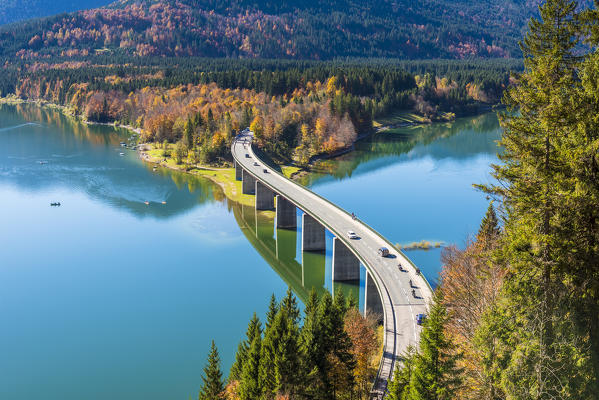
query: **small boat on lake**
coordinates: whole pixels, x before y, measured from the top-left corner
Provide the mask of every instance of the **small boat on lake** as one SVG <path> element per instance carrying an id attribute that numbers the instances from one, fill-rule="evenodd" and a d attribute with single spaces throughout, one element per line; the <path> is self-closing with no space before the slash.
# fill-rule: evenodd
<path id="1" fill-rule="evenodd" d="M 122 152 L 118 154 L 121 156 L 124 156 L 126 154 Z"/>
<path id="2" fill-rule="evenodd" d="M 49 204 L 53 207 L 61 206 L 61 203 L 59 202 L 53 202 Z"/>
<path id="3" fill-rule="evenodd" d="M 149 205 L 150 204 L 149 201 L 145 201 L 144 204 Z"/>

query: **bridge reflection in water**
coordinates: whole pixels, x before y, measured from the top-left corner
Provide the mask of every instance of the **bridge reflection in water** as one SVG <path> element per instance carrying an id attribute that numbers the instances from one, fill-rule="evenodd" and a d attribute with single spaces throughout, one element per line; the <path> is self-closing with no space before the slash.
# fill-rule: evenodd
<path id="1" fill-rule="evenodd" d="M 332 274 L 332 258 L 333 234 L 328 231 L 325 232 L 326 247 L 324 251 L 302 251 L 301 219 L 303 212 L 296 208 L 297 228 L 283 229 L 276 229 L 275 213 L 271 211 L 257 211 L 254 207 L 231 202 L 231 207 L 236 220 L 242 231 L 248 240 L 261 256 L 285 282 L 304 303 L 308 300 L 309 294 L 313 287 L 320 296 L 326 291 L 333 293 L 341 289 L 346 297 L 352 296 L 359 301 L 360 310 L 364 311 L 366 269 L 360 265 L 360 279 L 351 281 L 333 281 Z"/>

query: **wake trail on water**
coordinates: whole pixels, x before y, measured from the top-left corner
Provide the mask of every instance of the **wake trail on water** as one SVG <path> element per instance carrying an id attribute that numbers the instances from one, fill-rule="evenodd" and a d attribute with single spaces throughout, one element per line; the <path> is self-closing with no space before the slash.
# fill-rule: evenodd
<path id="1" fill-rule="evenodd" d="M 0 132 L 8 131 L 16 129 L 23 127 L 30 126 L 42 126 L 38 123 L 28 122 L 30 123 L 26 123 L 13 126 L 10 127 L 0 128 Z"/>

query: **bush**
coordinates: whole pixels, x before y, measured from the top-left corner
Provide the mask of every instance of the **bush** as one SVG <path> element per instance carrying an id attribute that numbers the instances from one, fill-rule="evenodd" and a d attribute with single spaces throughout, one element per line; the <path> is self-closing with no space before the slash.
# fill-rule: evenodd
<path id="1" fill-rule="evenodd" d="M 183 159 L 187 156 L 187 149 L 185 145 L 182 141 L 180 141 L 176 143 L 174 152 L 173 157 L 175 161 L 177 164 L 181 164 Z"/>

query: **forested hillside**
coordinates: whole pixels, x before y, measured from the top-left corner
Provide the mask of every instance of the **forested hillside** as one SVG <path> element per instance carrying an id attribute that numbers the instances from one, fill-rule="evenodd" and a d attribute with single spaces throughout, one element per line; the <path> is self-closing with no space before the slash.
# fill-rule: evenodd
<path id="1" fill-rule="evenodd" d="M 538 0 L 492 0 L 485 2 L 469 0 L 427 0 L 416 2 L 409 0 L 343 0 L 325 1 L 207 0 L 122 0 L 103 8 L 31 21 L 0 29 L 0 50 L 4 56 L 17 56 L 31 59 L 53 55 L 89 54 L 103 52 L 146 56 L 151 55 L 184 56 L 319 59 L 350 56 L 355 57 L 449 58 L 486 57 L 521 57 L 517 44 L 529 17 L 536 12 Z"/>
<path id="2" fill-rule="evenodd" d="M 400 110 L 412 110 L 426 121 L 453 119 L 456 115 L 473 114 L 498 102 L 503 91 L 509 85 L 512 72 L 521 68 L 520 62 L 512 60 L 447 61 L 423 62 L 373 59 L 326 62 L 176 58 L 136 58 L 100 56 L 78 57 L 68 62 L 60 58 L 44 60 L 31 64 L 21 61 L 0 70 L 0 89 L 3 95 L 66 106 L 72 114 L 97 122 L 116 122 L 142 129 L 144 141 L 177 143 L 181 150 L 177 156 L 177 162 L 201 163 L 216 163 L 229 156 L 228 149 L 235 132 L 251 124 L 261 147 L 280 160 L 292 160 L 304 164 L 316 155 L 334 152 L 351 146 L 357 135 L 372 132 L 373 120 Z"/>
<path id="3" fill-rule="evenodd" d="M 510 83 L 511 72 L 521 68 L 520 62 L 506 57 L 519 55 L 515 41 L 528 15 L 535 9 L 532 4 L 508 0 L 494 0 L 484 6 L 472 1 L 428 0 L 424 2 L 372 0 L 297 1 L 150 0 L 122 0 L 101 8 L 8 25 L 0 28 L 0 94 L 26 100 L 43 101 L 66 106 L 71 113 L 91 121 L 124 123 L 143 130 L 144 140 L 184 144 L 190 161 L 215 162 L 226 155 L 233 132 L 251 123 L 256 130 L 259 144 L 276 158 L 304 163 L 322 153 L 331 153 L 351 146 L 357 135 L 373 131 L 373 120 L 403 109 L 417 114 L 425 121 L 448 120 L 460 115 L 472 114 L 497 103 Z M 475 56 L 477 60 L 408 61 L 412 58 L 443 57 L 457 59 Z"/>
<path id="4" fill-rule="evenodd" d="M 110 3 L 110 0 L 55 0 L 51 1 L 45 0 L 0 0 L 0 25 L 35 18 L 50 16 L 61 13 L 77 11 L 78 10 L 96 8 Z"/>

